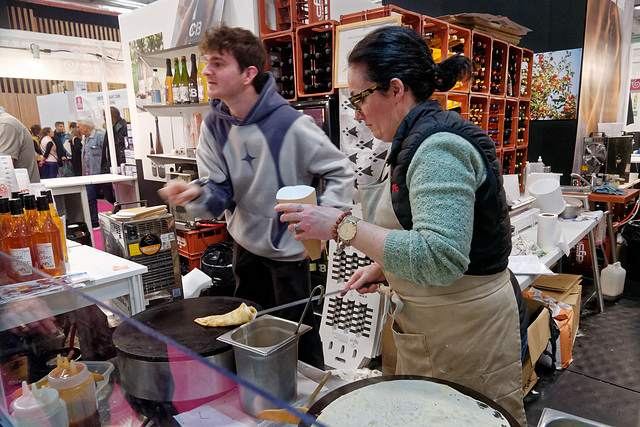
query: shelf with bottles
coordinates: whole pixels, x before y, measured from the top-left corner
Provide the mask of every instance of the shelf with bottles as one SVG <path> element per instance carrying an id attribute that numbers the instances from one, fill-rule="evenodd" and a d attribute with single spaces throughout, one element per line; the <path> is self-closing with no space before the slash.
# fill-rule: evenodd
<path id="1" fill-rule="evenodd" d="M 297 81 L 298 97 L 305 97 L 329 95 L 334 94 L 334 64 L 335 28 L 339 23 L 333 19 L 313 24 L 301 26 L 296 30 L 296 68 L 295 73 Z"/>
<path id="2" fill-rule="evenodd" d="M 522 49 L 512 45 L 509 45 L 508 53 L 506 91 L 505 96 L 513 98 L 519 98 L 520 94 L 520 83 L 521 71 L 522 53 Z"/>
<path id="3" fill-rule="evenodd" d="M 491 97 L 489 100 L 489 104 L 487 132 L 497 147 L 502 147 L 504 127 L 505 105 L 505 99 Z"/>
<path id="4" fill-rule="evenodd" d="M 505 104 L 503 134 L 502 145 L 506 148 L 516 146 L 518 119 L 518 100 L 507 98 Z"/>
<path id="5" fill-rule="evenodd" d="M 464 119 L 469 119 L 469 98 L 467 94 L 457 93 L 452 93 L 450 92 L 446 94 L 446 109 L 455 111 L 459 113 Z"/>
<path id="6" fill-rule="evenodd" d="M 486 131 L 488 128 L 488 118 L 489 106 L 488 97 L 480 95 L 469 95 L 469 120 L 475 124 L 479 126 Z"/>
<path id="7" fill-rule="evenodd" d="M 422 15 L 401 8 L 394 5 L 388 5 L 379 8 L 366 10 L 343 15 L 340 16 L 340 24 L 343 25 L 370 20 L 387 17 L 394 15 L 401 15 L 401 21 L 403 25 L 413 28 L 418 34 L 421 34 L 422 20 Z"/>
<path id="8" fill-rule="evenodd" d="M 189 58 L 191 54 L 199 54 L 198 43 L 193 44 L 160 50 L 159 50 L 142 54 L 142 59 L 152 68 L 162 69 L 165 67 L 167 58 L 171 58 L 184 56 Z"/>
<path id="9" fill-rule="evenodd" d="M 505 148 L 501 150 L 501 155 L 502 173 L 503 175 L 514 174 L 516 159 L 516 155 L 517 153 L 515 148 Z"/>
<path id="10" fill-rule="evenodd" d="M 330 15 L 329 3 L 328 0 L 258 0 L 259 29 L 261 37 L 283 32 L 295 31 L 297 27 L 322 21 L 329 19 Z"/>
<path id="11" fill-rule="evenodd" d="M 516 147 L 524 147 L 528 146 L 529 136 L 530 108 L 530 101 L 526 100 L 520 100 L 518 106 L 518 117 Z"/>
<path id="12" fill-rule="evenodd" d="M 291 31 L 290 32 L 274 34 L 262 37 L 262 41 L 268 54 L 267 69 L 272 72 L 276 80 L 276 90 L 286 99 L 294 102 L 297 98 L 297 83 L 295 75 L 296 65 L 297 60 L 295 55 L 296 47 L 296 43 L 295 32 Z"/>
<path id="13" fill-rule="evenodd" d="M 491 66 L 491 74 L 489 82 L 489 91 L 492 96 L 504 96 L 506 92 L 507 72 L 507 63 L 508 47 L 507 43 L 501 41 L 494 38 L 492 43 Z"/>
<path id="14" fill-rule="evenodd" d="M 530 50 L 522 48 L 522 53 L 521 72 L 520 85 L 520 98 L 524 98 L 529 99 L 531 96 L 532 72 L 533 72 L 533 52 Z"/>
<path id="15" fill-rule="evenodd" d="M 460 54 L 470 58 L 471 56 L 471 30 L 451 24 L 448 24 L 448 36 L 447 57 L 450 57 L 456 54 Z M 463 82 L 459 82 L 450 90 L 468 93 L 470 90 L 470 80 Z M 473 79 L 473 74 L 470 78 Z"/>
<path id="16" fill-rule="evenodd" d="M 523 185 L 523 174 L 527 159 L 527 147 L 516 148 L 514 167 L 513 173 L 517 175 L 519 181 L 521 194 L 524 190 Z"/>
<path id="17" fill-rule="evenodd" d="M 157 104 L 145 105 L 143 108 L 155 117 L 176 117 L 181 116 L 190 117 L 194 114 L 201 114 L 203 116 L 210 111 L 210 105 L 207 103 L 200 103 L 196 104 L 171 104 L 167 105 Z"/>
<path id="18" fill-rule="evenodd" d="M 473 67 L 471 79 L 471 92 L 489 94 L 491 72 L 490 63 L 491 65 L 492 38 L 481 33 L 473 32 L 472 35 L 472 49 L 471 58 Z"/>
<path id="19" fill-rule="evenodd" d="M 422 18 L 422 29 L 421 36 L 428 44 L 431 50 L 432 56 L 435 62 L 438 63 L 442 62 L 448 56 L 449 31 L 448 24 L 443 21 L 423 15 Z"/>

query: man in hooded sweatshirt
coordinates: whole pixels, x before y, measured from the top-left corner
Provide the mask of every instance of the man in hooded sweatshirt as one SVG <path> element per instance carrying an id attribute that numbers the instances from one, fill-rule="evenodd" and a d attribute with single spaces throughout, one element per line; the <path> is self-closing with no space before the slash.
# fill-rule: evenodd
<path id="1" fill-rule="evenodd" d="M 189 212 L 200 218 L 212 218 L 225 213 L 228 229 L 234 241 L 233 269 L 236 280 L 235 296 L 248 299 L 267 308 L 308 297 L 311 290 L 309 263 L 303 246 L 279 219 L 279 213 L 274 210 L 277 191 L 283 186 L 324 184 L 317 204 L 345 209 L 351 206 L 354 188 L 355 176 L 347 156 L 336 148 L 312 118 L 297 111 L 277 92 L 274 75 L 265 71 L 267 54 L 260 40 L 249 31 L 241 28 L 231 28 L 223 26 L 208 30 L 200 46 L 207 62 L 203 74 L 207 77 L 208 93 L 212 108 L 203 122 L 197 153 L 197 161 L 200 179 L 188 184 L 174 180 L 159 192 L 167 202 L 184 203 Z M 314 328 L 300 337 L 299 348 L 300 360 L 324 369 L 322 348 L 314 316 L 310 309 L 302 322 Z M 304 304 L 274 314 L 297 322 L 302 314 Z"/>

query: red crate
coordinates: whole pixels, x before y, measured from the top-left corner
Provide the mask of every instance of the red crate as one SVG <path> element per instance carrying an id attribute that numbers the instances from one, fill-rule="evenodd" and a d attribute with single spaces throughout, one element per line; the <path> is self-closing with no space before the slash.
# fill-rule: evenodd
<path id="1" fill-rule="evenodd" d="M 395 14 L 401 15 L 401 21 L 404 26 L 408 26 L 410 27 L 419 34 L 421 34 L 422 22 L 422 15 L 411 11 L 406 10 L 394 5 L 388 5 L 383 7 L 369 10 L 366 11 L 367 20 L 375 19 L 392 16 Z"/>
<path id="2" fill-rule="evenodd" d="M 496 147 L 502 147 L 504 127 L 505 98 L 501 98 L 489 97 L 489 107 L 487 125 L 487 132 L 494 141 Z"/>
<path id="3" fill-rule="evenodd" d="M 524 192 L 523 183 L 523 174 L 525 167 L 527 159 L 527 146 L 522 148 L 516 148 L 516 153 L 514 169 L 514 174 L 517 174 L 519 178 L 520 190 L 521 194 Z"/>
<path id="4" fill-rule="evenodd" d="M 260 35 L 262 36 L 285 31 L 293 31 L 299 26 L 318 22 L 329 19 L 330 15 L 330 8 L 328 0 L 258 0 L 258 6 Z"/>
<path id="5" fill-rule="evenodd" d="M 212 227 L 208 227 L 196 230 L 190 230 L 186 231 L 182 230 L 176 230 L 176 235 L 179 254 L 186 257 L 200 256 L 210 244 L 227 241 L 228 239 L 228 233 L 225 224 L 216 224 Z"/>
<path id="6" fill-rule="evenodd" d="M 450 57 L 456 54 L 460 54 L 469 58 L 471 58 L 471 30 L 451 24 L 448 24 L 448 30 L 449 34 L 448 39 L 447 56 Z M 458 82 L 451 90 L 464 92 L 468 93 L 470 90 L 470 80 L 463 82 Z"/>
<path id="7" fill-rule="evenodd" d="M 294 30 L 289 32 L 279 33 L 262 37 L 262 41 L 268 56 L 267 65 L 266 69 L 272 72 L 276 80 L 276 90 L 286 99 L 290 101 L 297 101 L 297 88 L 298 82 L 295 71 L 297 67 L 296 49 L 296 39 Z"/>
<path id="8" fill-rule="evenodd" d="M 448 55 L 449 31 L 448 25 L 446 22 L 426 16 L 422 16 L 422 30 L 421 35 L 430 47 L 434 61 L 434 62 L 439 63 L 446 59 Z"/>
<path id="9" fill-rule="evenodd" d="M 507 98 L 506 102 L 504 118 L 503 137 L 503 146 L 508 147 L 512 147 L 516 146 L 518 123 L 518 101 L 514 99 Z"/>
<path id="10" fill-rule="evenodd" d="M 332 20 L 325 21 L 299 27 L 296 31 L 296 63 L 297 67 L 295 71 L 297 82 L 297 91 L 298 97 L 306 97 L 330 95 L 334 93 L 334 75 L 335 67 L 334 60 L 335 38 L 335 27 L 340 23 Z"/>
<path id="11" fill-rule="evenodd" d="M 486 131 L 488 130 L 489 102 L 487 96 L 477 95 L 469 95 L 469 119 L 476 124 Z"/>
<path id="12" fill-rule="evenodd" d="M 508 44 L 494 38 L 492 45 L 491 70 L 490 92 L 492 96 L 505 96 L 506 90 L 506 79 L 508 64 L 507 65 L 508 51 Z"/>
<path id="13" fill-rule="evenodd" d="M 516 140 L 516 145 L 519 147 L 524 147 L 528 146 L 529 134 L 530 110 L 530 101 L 526 100 L 520 100 L 518 107 L 518 120 Z"/>
<path id="14" fill-rule="evenodd" d="M 503 171 L 502 170 L 503 175 L 514 174 L 516 157 L 516 149 L 502 149 L 502 158 L 501 162 Z"/>
<path id="15" fill-rule="evenodd" d="M 520 98 L 530 98 L 531 96 L 532 74 L 533 70 L 533 52 L 529 50 L 523 48 L 522 51 L 521 78 L 520 76 Z"/>
<path id="16" fill-rule="evenodd" d="M 193 256 L 187 256 L 180 254 L 180 261 L 181 265 L 188 265 L 187 272 L 191 271 L 195 268 L 200 268 L 201 253 Z"/>
<path id="17" fill-rule="evenodd" d="M 521 75 L 522 53 L 522 49 L 512 45 L 509 45 L 509 50 L 507 76 L 507 92 L 505 96 L 517 98 L 520 96 L 520 79 Z M 508 87 L 510 83 L 511 88 Z"/>
<path id="18" fill-rule="evenodd" d="M 492 38 L 481 33 L 473 32 L 472 37 L 472 46 L 471 59 L 473 63 L 473 73 L 470 92 L 477 93 L 488 94 L 490 86 L 491 68 Z"/>
<path id="19" fill-rule="evenodd" d="M 468 95 L 463 93 L 447 92 L 447 109 L 460 108 L 460 113 L 463 118 L 468 119 L 469 117 L 469 102 Z"/>

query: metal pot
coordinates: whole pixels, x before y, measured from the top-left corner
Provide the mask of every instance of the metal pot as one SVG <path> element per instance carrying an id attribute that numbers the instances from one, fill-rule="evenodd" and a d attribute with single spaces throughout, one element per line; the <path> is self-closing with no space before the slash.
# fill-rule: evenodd
<path id="1" fill-rule="evenodd" d="M 582 213 L 584 209 L 582 201 L 580 199 L 569 197 L 565 197 L 566 206 L 564 210 L 560 216 L 563 218 L 575 218 Z"/>
<path id="2" fill-rule="evenodd" d="M 234 388 L 236 383 L 212 368 L 168 345 L 159 337 L 152 336 L 136 328 L 132 322 L 127 321 L 116 328 L 113 335 L 113 341 L 118 352 L 117 363 L 120 376 L 120 385 L 129 393 L 138 398 L 155 401 L 188 401 L 216 395 Z M 233 310 L 243 302 L 260 310 L 261 308 L 250 301 L 231 297 L 201 297 L 165 303 L 137 314 L 131 318 L 153 329 L 159 333 L 196 352 L 213 363 L 231 372 L 235 372 L 234 352 L 231 346 L 216 339 L 220 335 L 232 331 L 236 327 L 208 328 L 194 323 L 194 318 L 217 314 L 223 314 Z"/>

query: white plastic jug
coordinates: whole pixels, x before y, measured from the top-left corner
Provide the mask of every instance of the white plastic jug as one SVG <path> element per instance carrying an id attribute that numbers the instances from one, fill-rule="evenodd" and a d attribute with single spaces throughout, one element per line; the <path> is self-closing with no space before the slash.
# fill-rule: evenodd
<path id="1" fill-rule="evenodd" d="M 621 267 L 620 262 L 616 262 L 609 265 L 601 271 L 601 282 L 603 295 L 610 297 L 619 297 L 623 292 L 626 273 L 625 269 Z"/>

